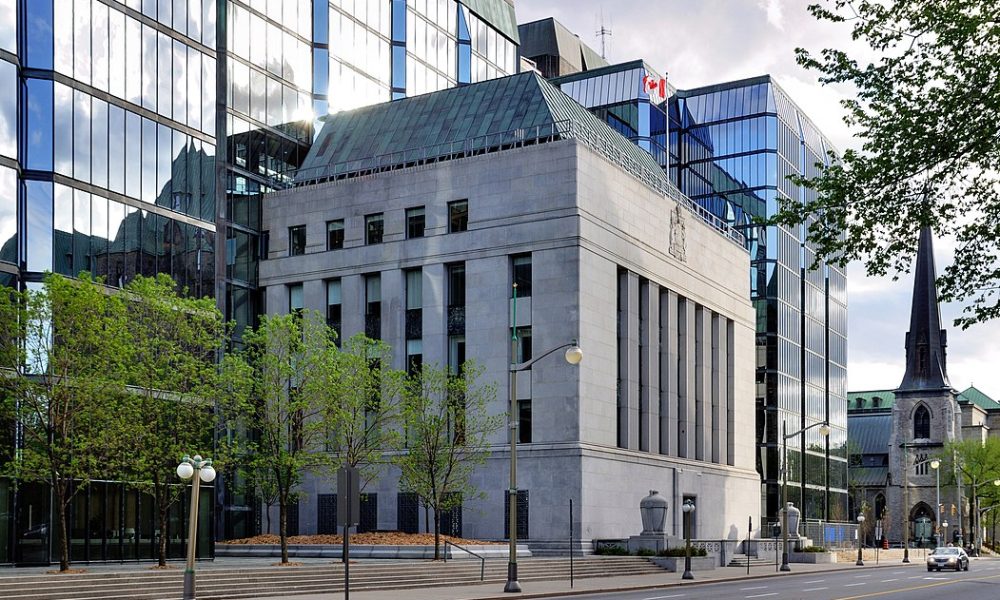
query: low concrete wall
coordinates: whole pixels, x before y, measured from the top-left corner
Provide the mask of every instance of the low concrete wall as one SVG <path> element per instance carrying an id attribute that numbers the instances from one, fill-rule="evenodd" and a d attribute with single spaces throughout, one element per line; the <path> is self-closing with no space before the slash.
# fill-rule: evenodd
<path id="1" fill-rule="evenodd" d="M 655 564 L 666 570 L 673 572 L 684 571 L 685 557 L 653 557 L 649 559 Z M 714 570 L 718 562 L 718 558 L 714 556 L 707 556 L 703 557 L 691 557 L 691 571 L 697 571 Z"/>
<path id="2" fill-rule="evenodd" d="M 787 560 L 791 563 L 826 564 L 838 563 L 838 558 L 836 553 L 828 552 L 790 552 Z"/>
<path id="3" fill-rule="evenodd" d="M 362 559 L 370 558 L 387 559 L 434 559 L 434 545 L 401 545 L 397 546 L 381 545 L 352 545 L 350 547 L 350 557 Z M 220 544 L 215 545 L 215 557 L 281 557 L 281 545 Z M 290 545 L 288 547 L 289 557 L 306 558 L 341 558 L 342 545 Z M 464 547 L 485 558 L 507 558 L 509 554 L 508 545 L 479 545 Z M 441 544 L 441 554 L 448 559 L 476 559 L 472 554 Z M 528 557 L 532 555 L 527 545 L 518 544 L 517 549 L 517 557 Z"/>

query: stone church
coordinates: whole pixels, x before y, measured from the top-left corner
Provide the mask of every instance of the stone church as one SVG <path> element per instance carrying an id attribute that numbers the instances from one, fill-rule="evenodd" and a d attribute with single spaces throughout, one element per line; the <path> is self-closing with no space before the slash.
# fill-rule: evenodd
<path id="1" fill-rule="evenodd" d="M 852 518 L 856 516 L 864 500 L 873 511 L 866 516 L 881 521 L 883 536 L 893 544 L 908 539 L 913 546 L 932 546 L 935 540 L 968 543 L 975 543 L 977 537 L 970 527 L 970 490 L 955 485 L 956 478 L 944 461 L 938 462 L 946 444 L 959 439 L 981 439 L 1000 434 L 1000 404 L 974 387 L 959 392 L 951 386 L 947 373 L 947 332 L 942 326 L 935 284 L 936 279 L 931 230 L 926 228 L 921 231 L 916 263 L 909 330 L 905 339 L 906 372 L 898 386 L 891 390 L 848 392 L 848 416 L 849 492 Z M 871 542 L 875 536 L 875 527 L 866 527 L 865 539 Z"/>

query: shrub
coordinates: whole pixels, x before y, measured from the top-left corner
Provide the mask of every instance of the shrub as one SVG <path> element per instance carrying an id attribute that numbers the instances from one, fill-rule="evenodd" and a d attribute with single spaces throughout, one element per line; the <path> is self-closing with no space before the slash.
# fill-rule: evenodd
<path id="1" fill-rule="evenodd" d="M 649 557 L 657 555 L 654 550 L 647 548 L 641 548 L 636 551 L 636 556 L 645 557 Z"/>
<path id="2" fill-rule="evenodd" d="M 629 554 L 627 549 L 618 545 L 604 545 L 596 547 L 595 555 L 616 556 L 628 556 Z"/>
<path id="3" fill-rule="evenodd" d="M 657 555 L 661 557 L 683 557 L 686 555 L 684 547 L 675 547 L 661 550 Z M 691 547 L 691 556 L 696 557 L 702 557 L 707 556 L 707 551 L 703 548 Z"/>
<path id="4" fill-rule="evenodd" d="M 827 552 L 827 548 L 820 546 L 807 546 L 802 549 L 802 552 L 813 553 L 820 553 Z"/>

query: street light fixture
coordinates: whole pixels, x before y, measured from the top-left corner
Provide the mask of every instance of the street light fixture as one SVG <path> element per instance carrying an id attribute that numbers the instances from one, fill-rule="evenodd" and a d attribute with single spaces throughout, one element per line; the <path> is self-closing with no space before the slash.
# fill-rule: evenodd
<path id="1" fill-rule="evenodd" d="M 178 477 L 185 481 L 193 478 L 189 516 L 187 559 L 184 581 L 183 600 L 193 600 L 195 596 L 195 579 L 194 570 L 195 552 L 197 544 L 197 532 L 200 483 L 212 483 L 217 475 L 210 459 L 202 459 L 201 455 L 196 455 L 192 458 L 185 454 L 176 470 Z"/>
<path id="2" fill-rule="evenodd" d="M 859 514 L 857 517 L 858 526 L 857 541 L 858 550 L 857 557 L 856 566 L 864 566 L 862 551 L 863 525 L 866 519 L 864 514 Z"/>
<path id="3" fill-rule="evenodd" d="M 937 526 L 941 513 L 940 490 L 940 469 L 941 463 L 939 459 L 932 459 L 930 462 L 930 466 L 936 473 L 936 514 L 935 518 L 936 542 L 936 546 L 940 546 L 941 542 L 940 532 Z"/>
<path id="4" fill-rule="evenodd" d="M 686 580 L 690 580 L 694 579 L 691 569 L 691 519 L 693 518 L 696 507 L 692 499 L 685 500 L 682 506 L 682 510 L 685 521 L 685 569 L 682 575 L 682 579 Z"/>
<path id="5" fill-rule="evenodd" d="M 788 470 L 787 465 L 787 442 L 789 438 L 799 435 L 812 428 L 819 427 L 819 433 L 825 437 L 829 436 L 831 431 L 828 421 L 818 422 L 801 429 L 790 434 L 787 433 L 787 421 L 783 420 L 782 423 L 783 446 L 782 467 L 783 482 L 782 491 L 783 495 L 782 502 L 782 538 L 783 538 L 781 571 L 791 571 L 788 562 L 788 512 L 787 489 Z"/>
<path id="6" fill-rule="evenodd" d="M 575 339 L 550 349 L 526 362 L 516 364 L 518 345 L 516 312 L 517 302 L 517 283 L 513 283 L 513 299 L 511 349 L 511 362 L 509 368 L 509 383 L 510 387 L 508 417 L 508 422 L 510 441 L 510 486 L 508 492 L 509 557 L 507 579 L 503 592 L 514 593 L 522 592 L 518 581 L 517 566 L 517 509 L 518 505 L 516 472 L 517 458 L 518 428 L 517 393 L 517 372 L 528 369 L 538 361 L 556 352 L 565 348 L 564 358 L 569 365 L 577 365 L 583 360 L 583 352 Z"/>

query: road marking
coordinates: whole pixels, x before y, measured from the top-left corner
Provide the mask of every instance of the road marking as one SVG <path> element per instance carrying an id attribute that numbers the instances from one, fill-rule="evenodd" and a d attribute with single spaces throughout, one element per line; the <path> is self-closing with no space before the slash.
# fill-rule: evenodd
<path id="1" fill-rule="evenodd" d="M 646 598 L 643 600 L 663 600 L 671 598 L 677 598 L 682 596 L 684 594 L 675 594 L 673 595 L 659 596 Z"/>
<path id="2" fill-rule="evenodd" d="M 839 598 L 835 600 L 858 600 L 894 594 L 900 594 L 904 592 L 943 586 L 972 581 L 982 581 L 1000 578 L 1000 575 L 993 575 L 987 577 L 953 580 L 925 584 L 891 590 L 881 591 L 858 595 Z"/>
<path id="3" fill-rule="evenodd" d="M 892 572 L 891 574 L 895 575 L 902 574 L 903 574 L 907 571 L 895 571 L 897 572 Z"/>
<path id="4" fill-rule="evenodd" d="M 810 584 L 821 583 L 825 582 L 825 580 L 811 580 L 813 581 L 809 581 L 803 582 L 806 584 Z"/>
<path id="5" fill-rule="evenodd" d="M 845 584 L 844 587 L 852 587 L 866 585 L 866 582 L 858 582 L 860 583 Z"/>
<path id="6" fill-rule="evenodd" d="M 751 598 L 758 598 L 772 596 L 776 596 L 778 592 L 775 592 L 771 593 L 762 594 L 754 595 L 750 595 L 744 597 L 748 599 Z"/>
<path id="7" fill-rule="evenodd" d="M 820 591 L 830 589 L 827 587 L 818 587 L 816 588 L 808 588 L 801 590 L 804 592 Z"/>
<path id="8" fill-rule="evenodd" d="M 892 579 L 886 579 L 880 581 L 882 582 L 891 582 L 898 581 L 898 578 L 890 578 Z"/>
<path id="9" fill-rule="evenodd" d="M 855 578 L 867 578 L 871 577 L 870 573 L 865 575 L 856 575 Z"/>
<path id="10" fill-rule="evenodd" d="M 754 587 L 750 587 L 740 588 L 740 591 L 745 591 L 763 589 L 767 589 L 768 586 L 756 586 Z"/>

